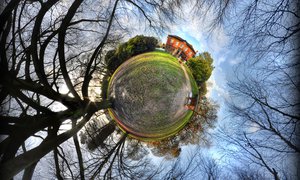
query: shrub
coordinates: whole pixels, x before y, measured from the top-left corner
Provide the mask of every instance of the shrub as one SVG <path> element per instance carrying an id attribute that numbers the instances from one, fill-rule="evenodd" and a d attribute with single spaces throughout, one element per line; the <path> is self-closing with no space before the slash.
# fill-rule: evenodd
<path id="1" fill-rule="evenodd" d="M 213 61 L 213 60 L 208 52 L 205 52 L 196 57 L 189 59 L 186 64 L 190 69 L 198 85 L 202 84 L 203 83 L 208 80 L 211 75 L 214 68 L 212 65 Z"/>
<path id="2" fill-rule="evenodd" d="M 142 36 L 144 35 L 138 35 L 128 41 L 124 43 L 119 45 L 116 49 L 108 51 L 105 57 L 105 62 L 107 66 L 108 72 L 113 73 L 120 65 L 131 57 L 139 54 L 155 50 L 156 44 L 157 46 L 158 41 L 156 38 L 152 37 Z"/>

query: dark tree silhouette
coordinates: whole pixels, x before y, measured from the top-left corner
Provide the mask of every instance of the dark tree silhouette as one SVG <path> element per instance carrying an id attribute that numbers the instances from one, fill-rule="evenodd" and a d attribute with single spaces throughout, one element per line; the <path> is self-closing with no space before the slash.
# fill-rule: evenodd
<path id="1" fill-rule="evenodd" d="M 172 20 L 175 11 L 169 11 L 167 7 L 177 6 L 176 1 L 165 3 L 161 1 L 136 1 L 126 0 L 104 1 L 87 1 L 75 0 L 71 2 L 54 0 L 44 1 L 28 1 L 13 0 L 2 2 L 0 29 L 0 55 L 1 59 L 0 66 L 0 100 L 1 104 L 0 125 L 1 140 L 0 149 L 0 176 L 4 179 L 9 179 L 25 169 L 24 178 L 32 176 L 35 166 L 41 158 L 53 150 L 57 169 L 57 176 L 60 180 L 58 157 L 63 157 L 57 148 L 61 144 L 69 139 L 73 138 L 78 160 L 82 165 L 82 154 L 76 133 L 91 119 L 95 119 L 94 115 L 103 113 L 101 110 L 111 107 L 111 103 L 108 99 L 95 98 L 92 84 L 99 84 L 102 80 L 101 76 L 106 71 L 103 67 L 102 60 L 108 47 L 114 46 L 122 37 L 120 32 L 126 32 L 127 27 L 120 22 L 121 18 L 139 17 L 141 21 L 148 23 L 148 25 L 157 30 L 162 30 L 164 24 L 162 20 Z M 21 150 L 26 140 L 39 142 L 37 146 Z M 79 165 L 80 179 L 84 179 L 84 166 Z M 160 14 L 159 18 L 153 14 Z M 64 128 L 67 123 L 69 128 Z M 129 6 L 134 8 L 129 10 Z"/>
<path id="2" fill-rule="evenodd" d="M 179 158 L 172 162 L 171 166 L 167 167 L 164 171 L 164 172 L 156 176 L 162 179 L 199 179 L 199 178 L 211 180 L 222 179 L 226 179 L 226 176 L 223 176 L 222 173 L 221 169 L 215 160 L 208 156 L 207 156 L 201 151 L 202 147 L 198 146 L 192 150 L 190 149 L 189 153 L 187 154 L 185 158 Z M 228 178 L 229 174 L 227 174 Z"/>
<path id="3" fill-rule="evenodd" d="M 266 176 L 264 174 L 260 174 L 259 172 L 248 167 L 248 168 L 243 169 L 239 167 L 235 167 L 233 170 L 233 173 L 238 179 L 243 180 L 251 180 L 262 179 L 266 179 Z"/>

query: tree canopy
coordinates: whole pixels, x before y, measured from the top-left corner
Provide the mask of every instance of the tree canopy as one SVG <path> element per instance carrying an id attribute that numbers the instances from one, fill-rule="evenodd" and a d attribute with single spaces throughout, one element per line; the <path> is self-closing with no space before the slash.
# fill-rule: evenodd
<path id="1" fill-rule="evenodd" d="M 142 35 L 138 35 L 121 44 L 115 49 L 108 51 L 105 57 L 105 61 L 107 65 L 107 68 L 110 73 L 113 73 L 120 65 L 131 57 L 139 54 L 155 50 L 155 48 L 158 44 L 158 40 L 156 38 Z"/>
<path id="2" fill-rule="evenodd" d="M 208 80 L 211 75 L 214 68 L 212 64 L 213 64 L 213 60 L 209 52 L 204 52 L 199 55 L 195 57 L 188 60 L 186 64 L 190 69 L 195 79 L 198 84 L 199 85 L 203 83 Z"/>

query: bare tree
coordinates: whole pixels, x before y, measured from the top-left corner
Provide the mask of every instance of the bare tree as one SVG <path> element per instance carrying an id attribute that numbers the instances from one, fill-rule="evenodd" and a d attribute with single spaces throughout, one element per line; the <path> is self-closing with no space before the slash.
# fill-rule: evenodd
<path id="1" fill-rule="evenodd" d="M 229 113 L 228 122 L 228 126 L 221 127 L 217 138 L 221 137 L 223 141 L 227 142 L 224 149 L 224 153 L 244 164 L 251 166 L 257 170 L 263 170 L 268 172 L 270 176 L 275 179 L 284 178 L 286 173 L 290 174 L 292 178 L 297 179 L 297 160 L 290 160 L 294 158 L 299 158 L 299 151 L 300 145 L 298 140 L 300 135 L 299 124 L 299 104 L 299 74 L 296 69 L 299 69 L 299 52 L 300 20 L 299 1 L 282 0 L 270 1 L 251 0 L 249 1 L 207 1 L 199 1 L 195 7 L 195 11 L 204 15 L 210 12 L 216 16 L 211 25 L 211 30 L 215 30 L 218 25 L 226 25 L 231 36 L 235 48 L 240 48 L 237 55 L 244 60 L 235 69 L 235 79 L 229 83 L 230 100 L 228 99 L 228 109 Z M 282 164 L 288 158 L 292 168 Z M 203 11 L 204 7 L 208 11 Z M 237 127 L 237 129 L 232 129 L 232 127 Z"/>
<path id="2" fill-rule="evenodd" d="M 175 9 L 170 11 L 168 7 L 177 7 L 181 4 L 176 1 L 144 1 L 126 0 L 104 1 L 83 1 L 79 0 L 69 1 L 44 1 L 13 0 L 4 2 L 1 7 L 0 24 L 0 73 L 0 94 L 1 110 L 0 119 L 1 129 L 0 156 L 1 160 L 0 169 L 1 178 L 8 179 L 25 169 L 24 177 L 31 177 L 37 164 L 41 158 L 53 150 L 55 162 L 59 166 L 60 151 L 58 146 L 69 139 L 73 138 L 78 159 L 81 165 L 83 160 L 81 150 L 77 138 L 77 133 L 97 113 L 103 113 L 101 110 L 111 107 L 111 102 L 106 99 L 94 97 L 92 83 L 101 80 L 102 75 L 106 72 L 102 60 L 107 50 L 120 40 L 128 28 L 124 23 L 124 18 L 140 17 L 141 21 L 159 31 L 165 28 L 163 20 L 172 20 L 175 14 Z M 40 142 L 38 146 L 28 147 L 28 151 L 18 151 L 26 140 Z M 84 179 L 84 166 L 79 166 L 81 179 Z M 57 166 L 57 171 L 61 171 Z M 56 177 L 60 177 L 59 172 Z"/>
<path id="3" fill-rule="evenodd" d="M 115 131 L 116 127 L 115 123 L 112 121 L 109 122 L 109 123 L 99 127 L 98 123 L 96 123 L 100 121 L 98 120 L 94 121 L 91 121 L 85 128 L 85 132 L 81 132 L 81 143 L 87 145 L 88 149 L 93 151 L 94 150 L 98 147 L 103 147 L 104 143 L 105 140 Z"/>
<path id="4" fill-rule="evenodd" d="M 181 157 L 177 159 L 172 163 L 171 167 L 161 173 L 160 176 L 161 179 L 199 179 L 201 176 L 201 179 L 215 180 L 218 179 L 222 179 L 226 178 L 222 176 L 222 171 L 221 166 L 218 165 L 217 161 L 208 156 L 203 153 L 202 148 L 201 146 L 197 146 L 197 147 L 189 151 L 189 153 L 185 156 L 187 157 Z"/>
<path id="5" fill-rule="evenodd" d="M 120 131 L 121 132 L 115 133 L 105 140 L 103 147 L 98 147 L 91 151 L 88 149 L 83 148 L 82 151 L 85 156 L 84 167 L 85 174 L 85 178 L 90 179 L 151 179 L 156 176 L 161 172 L 161 168 L 152 163 L 146 156 L 149 152 L 145 145 L 143 145 L 140 141 L 132 139 L 127 138 L 127 135 Z M 60 169 L 67 169 L 64 171 L 59 171 L 61 177 L 65 178 L 70 177 L 73 179 L 77 179 L 81 176 L 78 173 L 78 167 L 76 162 L 76 158 L 69 156 L 60 156 L 59 158 L 61 162 L 58 167 Z M 64 149 L 59 149 L 60 153 L 66 153 Z M 73 149 L 69 149 L 70 153 Z"/>
<path id="6" fill-rule="evenodd" d="M 258 172 L 248 167 L 248 168 L 243 169 L 239 167 L 237 167 L 233 169 L 233 174 L 235 174 L 237 178 L 237 179 L 244 180 L 249 180 L 264 179 L 268 179 L 262 174 L 261 174 Z"/>
<path id="7" fill-rule="evenodd" d="M 36 162 L 54 148 L 71 137 L 79 131 L 92 116 L 96 111 L 110 107 L 110 102 L 106 100 L 95 102 L 89 101 L 88 86 L 92 75 L 100 61 L 97 58 L 100 48 L 94 50 L 92 57 L 85 62 L 86 68 L 78 78 L 82 79 L 81 83 L 77 83 L 71 79 L 72 73 L 79 67 L 73 66 L 66 68 L 70 62 L 79 64 L 78 56 L 89 49 L 87 49 L 77 55 L 68 53 L 69 49 L 76 48 L 77 43 L 67 39 L 68 36 L 72 37 L 72 30 L 76 36 L 81 32 L 75 30 L 80 28 L 79 23 L 86 21 L 82 19 L 77 21 L 73 18 L 82 2 L 77 0 L 73 2 L 64 16 L 51 16 L 56 10 L 65 7 L 57 5 L 57 1 L 27 3 L 28 2 L 10 1 L 6 5 L 1 15 L 3 25 L 1 31 L 1 93 L 3 110 L 1 120 L 4 129 L 1 133 L 9 136 L 1 142 L 1 146 L 4 152 L 1 155 L 1 174 L 5 179 L 11 177 L 25 168 Z M 44 129 L 48 129 L 46 137 L 40 145 L 22 154 L 15 156 L 19 148 L 24 141 Z M 117 1 L 112 9 L 110 16 L 107 20 L 103 19 L 89 20 L 96 23 L 102 21 L 108 24 L 108 29 L 102 36 L 102 40 L 98 46 L 102 48 L 108 36 L 116 9 Z M 73 126 L 70 130 L 63 132 L 59 132 L 59 127 L 67 120 L 73 121 Z M 61 83 L 65 83 L 71 95 L 61 93 L 59 89 Z M 56 110 L 57 103 L 62 104 L 66 110 Z M 79 95 L 77 90 L 80 85 L 83 94 Z M 28 15 L 28 11 L 36 12 Z M 71 23 L 72 18 L 75 20 Z"/>
<path id="8" fill-rule="evenodd" d="M 284 0 L 266 1 L 255 0 L 245 1 L 236 1 L 232 0 L 220 1 L 211 1 L 205 0 L 203 1 L 198 1 L 195 6 L 195 13 L 199 13 L 205 20 L 210 11 L 214 16 L 210 26 L 212 30 L 221 25 L 231 25 L 229 29 L 232 35 L 234 42 L 238 43 L 239 47 L 241 48 L 242 52 L 246 51 L 255 56 L 251 58 L 253 63 L 263 58 L 268 57 L 264 60 L 272 61 L 276 59 L 276 55 L 283 56 L 291 55 L 295 58 L 299 58 L 299 44 L 295 43 L 299 37 L 299 7 L 299 1 Z M 271 55 L 275 53 L 275 57 Z"/>

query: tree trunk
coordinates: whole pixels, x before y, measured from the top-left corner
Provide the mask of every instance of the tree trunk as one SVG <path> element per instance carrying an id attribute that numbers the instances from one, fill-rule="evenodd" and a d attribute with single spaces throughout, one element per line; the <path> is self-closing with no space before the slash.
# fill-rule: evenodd
<path id="1" fill-rule="evenodd" d="M 37 147 L 6 162 L 0 165 L 0 177 L 3 179 L 9 179 L 40 159 L 47 154 L 56 147 L 70 138 L 80 130 L 86 123 L 91 117 L 94 113 L 88 113 L 78 124 L 76 127 L 66 132 L 61 134 L 56 137 L 43 142 L 42 144 Z"/>
<path id="2" fill-rule="evenodd" d="M 22 179 L 23 180 L 31 180 L 36 166 L 38 162 L 36 162 L 34 163 L 25 169 L 24 172 Z"/>
<path id="3" fill-rule="evenodd" d="M 81 154 L 80 144 L 79 144 L 77 135 L 76 133 L 73 137 L 73 139 L 75 146 L 77 154 L 79 166 L 80 172 L 80 179 L 83 180 L 85 179 L 84 168 L 83 163 L 82 152 Z M 72 121 L 72 126 L 75 127 L 76 127 L 76 122 L 74 121 Z"/>
<path id="4" fill-rule="evenodd" d="M 58 155 L 58 150 L 56 147 L 53 151 L 54 155 L 55 167 L 56 172 L 56 176 L 58 180 L 63 180 L 63 178 L 60 173 L 60 169 Z"/>
<path id="5" fill-rule="evenodd" d="M 91 140 L 90 139 L 87 143 L 87 145 L 90 150 L 94 150 L 95 149 L 99 146 L 103 145 L 104 141 L 115 131 L 115 125 L 113 121 L 110 121 L 109 123 L 102 127 L 96 135 L 92 135 Z"/>

